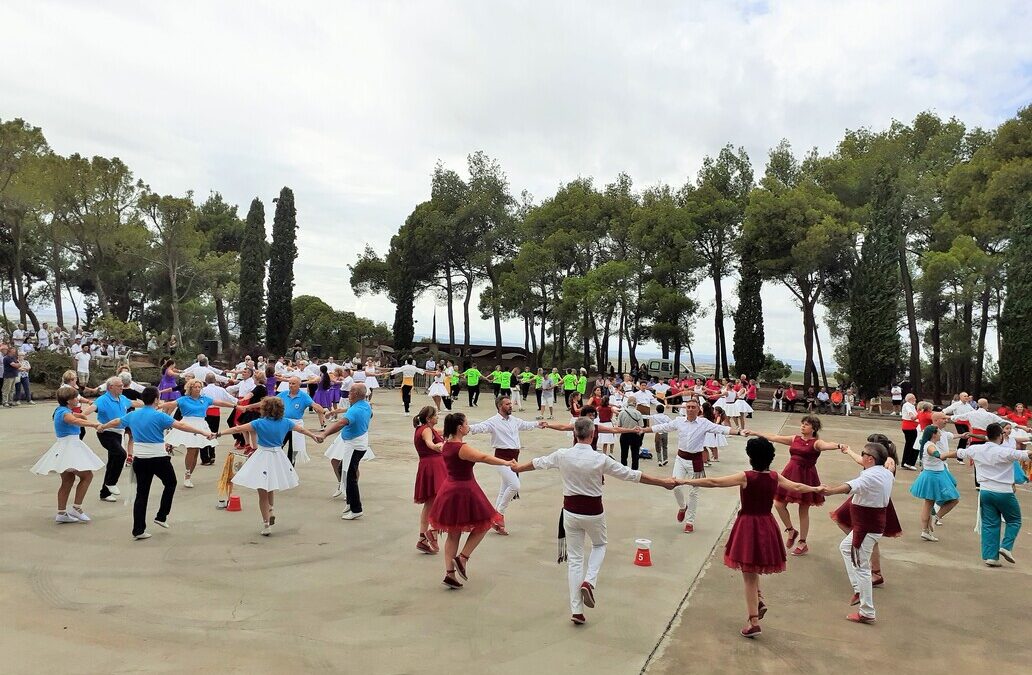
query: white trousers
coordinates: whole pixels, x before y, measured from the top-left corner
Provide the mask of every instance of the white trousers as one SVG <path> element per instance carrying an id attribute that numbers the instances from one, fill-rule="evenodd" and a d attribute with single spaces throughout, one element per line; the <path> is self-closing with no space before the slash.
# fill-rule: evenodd
<path id="1" fill-rule="evenodd" d="M 501 479 L 501 487 L 495 505 L 496 510 L 503 515 L 508 505 L 516 495 L 520 488 L 520 481 L 518 475 L 509 466 L 499 466 L 498 469 Z"/>
<path id="2" fill-rule="evenodd" d="M 705 471 L 695 473 L 691 461 L 675 456 L 672 474 L 675 479 L 688 478 L 700 478 L 705 477 Z M 688 492 L 686 521 L 694 525 L 696 515 L 700 488 L 693 486 L 688 486 Z M 684 495 L 685 486 L 679 486 L 672 489 L 679 508 L 686 508 L 686 501 Z"/>
<path id="3" fill-rule="evenodd" d="M 772 411 L 777 410 L 782 410 L 782 399 L 772 398 Z"/>
<path id="4" fill-rule="evenodd" d="M 581 583 L 586 581 L 593 587 L 597 587 L 597 578 L 605 556 L 607 543 L 605 514 L 593 515 L 580 515 L 564 510 L 563 514 L 568 560 L 568 576 L 571 614 L 582 614 L 584 609 L 580 592 Z M 586 572 L 584 566 L 584 550 L 586 538 L 591 540 L 591 550 L 588 557 Z"/>
<path id="5" fill-rule="evenodd" d="M 522 407 L 521 391 L 518 383 L 511 387 L 510 392 L 510 399 L 514 407 Z"/>
<path id="6" fill-rule="evenodd" d="M 859 614 L 869 618 L 875 618 L 875 609 L 873 603 L 873 593 L 871 563 L 871 557 L 875 545 L 881 538 L 882 534 L 867 534 L 864 539 L 859 550 L 860 567 L 854 566 L 852 558 L 852 532 L 848 532 L 840 544 L 840 551 L 843 557 L 846 571 L 854 592 L 860 595 Z"/>

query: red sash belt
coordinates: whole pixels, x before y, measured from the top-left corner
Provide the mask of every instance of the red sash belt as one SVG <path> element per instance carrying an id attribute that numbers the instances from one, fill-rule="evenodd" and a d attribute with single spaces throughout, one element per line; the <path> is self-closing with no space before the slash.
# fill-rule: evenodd
<path id="1" fill-rule="evenodd" d="M 679 458 L 692 462 L 693 471 L 696 473 L 700 473 L 704 471 L 704 457 L 703 452 L 690 452 L 679 450 L 678 449 L 677 454 Z"/>
<path id="2" fill-rule="evenodd" d="M 206 409 L 206 416 L 220 416 L 219 406 L 213 406 Z"/>
<path id="3" fill-rule="evenodd" d="M 852 525 L 852 559 L 854 566 L 859 567 L 859 550 L 865 537 L 869 534 L 883 534 L 886 524 L 887 507 L 870 507 L 860 506 L 851 501 L 850 506 L 850 514 Z"/>
<path id="4" fill-rule="evenodd" d="M 601 496 L 568 495 L 564 497 L 564 509 L 569 512 L 576 514 L 590 516 L 599 515 L 603 513 L 603 504 Z"/>
<path id="5" fill-rule="evenodd" d="M 512 460 L 517 460 L 521 449 L 516 449 L 496 448 L 494 453 L 496 457 L 503 459 L 507 461 Z"/>

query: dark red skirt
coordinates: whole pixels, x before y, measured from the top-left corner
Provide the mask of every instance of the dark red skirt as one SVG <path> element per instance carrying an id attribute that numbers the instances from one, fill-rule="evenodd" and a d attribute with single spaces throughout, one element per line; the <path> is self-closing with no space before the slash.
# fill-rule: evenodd
<path id="1" fill-rule="evenodd" d="M 476 480 L 455 481 L 448 478 L 437 492 L 435 500 L 428 517 L 432 528 L 438 531 L 463 531 L 468 532 L 489 529 L 494 523 L 502 521 L 502 517 L 485 495 Z"/>
<path id="2" fill-rule="evenodd" d="M 805 466 L 791 458 L 781 473 L 788 480 L 810 486 L 817 486 L 821 484 L 819 476 L 815 466 Z M 818 493 L 799 493 L 777 488 L 775 495 L 775 500 L 785 503 L 794 503 L 815 506 L 824 505 L 825 497 Z"/>
<path id="3" fill-rule="evenodd" d="M 432 456 L 420 458 L 415 479 L 414 498 L 415 503 L 422 504 L 435 497 L 447 478 L 447 471 L 441 454 Z"/>
<path id="4" fill-rule="evenodd" d="M 786 552 L 779 528 L 772 514 L 768 513 L 759 515 L 740 513 L 737 517 L 725 546 L 724 563 L 727 567 L 749 573 L 764 574 L 780 573 L 786 569 Z"/>
<path id="5" fill-rule="evenodd" d="M 902 536 L 903 531 L 892 502 L 890 498 L 887 508 L 886 515 L 886 525 L 883 537 L 897 538 Z M 836 509 L 829 514 L 832 520 L 851 531 L 852 523 L 850 509 L 852 498 L 851 496 Z"/>

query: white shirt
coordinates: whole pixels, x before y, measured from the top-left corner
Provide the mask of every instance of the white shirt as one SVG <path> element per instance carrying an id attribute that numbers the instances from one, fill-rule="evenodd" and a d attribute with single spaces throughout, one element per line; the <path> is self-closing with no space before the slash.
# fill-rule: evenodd
<path id="1" fill-rule="evenodd" d="M 602 497 L 603 476 L 608 475 L 625 481 L 640 482 L 641 471 L 633 470 L 621 464 L 609 456 L 596 451 L 588 444 L 579 443 L 571 448 L 559 449 L 548 455 L 532 459 L 532 464 L 537 471 L 555 468 L 560 469 L 564 496 L 582 495 L 592 497 Z"/>
<path id="2" fill-rule="evenodd" d="M 894 479 L 893 474 L 883 466 L 876 465 L 862 471 L 859 477 L 846 483 L 850 488 L 850 493 L 853 497 L 853 505 L 874 508 L 885 508 L 890 500 Z"/>
<path id="3" fill-rule="evenodd" d="M 917 421 L 917 411 L 916 406 L 908 401 L 903 403 L 901 410 L 901 418 L 910 421 Z"/>
<path id="4" fill-rule="evenodd" d="M 89 373 L 89 365 L 91 358 L 90 354 L 85 351 L 81 351 L 73 356 L 75 360 L 77 372 L 84 373 Z"/>
<path id="5" fill-rule="evenodd" d="M 979 408 L 951 416 L 954 421 L 968 422 L 972 429 L 982 430 L 986 430 L 989 424 L 995 423 L 1002 424 L 1009 423 L 1009 420 L 1005 420 L 997 415 L 986 410 Z"/>
<path id="6" fill-rule="evenodd" d="M 694 421 L 690 421 L 685 417 L 681 417 L 667 423 L 651 426 L 656 433 L 675 431 L 678 433 L 678 450 L 693 453 L 703 452 L 705 434 L 709 433 L 729 435 L 731 431 L 730 427 L 716 424 L 699 415 Z"/>
<path id="7" fill-rule="evenodd" d="M 12 339 L 16 346 L 20 346 L 23 342 L 25 338 L 25 331 L 20 328 L 18 328 L 13 331 L 12 335 Z"/>
<path id="8" fill-rule="evenodd" d="M 436 363 L 433 359 L 429 359 L 425 362 L 424 367 L 427 370 L 435 370 L 436 368 Z"/>
<path id="9" fill-rule="evenodd" d="M 406 364 L 393 369 L 390 373 L 390 375 L 402 374 L 404 378 L 412 378 L 416 374 L 423 374 L 425 371 L 412 364 Z"/>
<path id="10" fill-rule="evenodd" d="M 824 402 L 828 402 L 830 400 L 830 396 L 828 392 L 824 391 L 820 391 L 817 395 L 817 400 Z M 915 418 L 916 416 L 916 408 L 915 410 Z"/>
<path id="11" fill-rule="evenodd" d="M 975 465 L 975 474 L 981 489 L 999 493 L 1013 493 L 1014 475 L 1013 461 L 1028 461 L 1029 457 L 1028 453 L 1024 451 L 1009 449 L 992 442 L 986 442 L 957 450 L 957 457 L 961 459 L 972 459 Z"/>
<path id="12" fill-rule="evenodd" d="M 78 343 L 74 343 L 71 348 L 71 353 L 73 357 L 77 355 L 82 352 L 82 346 Z"/>
<path id="13" fill-rule="evenodd" d="M 941 459 L 927 454 L 922 447 L 922 452 L 921 457 L 923 469 L 933 471 L 942 471 L 947 470 L 945 462 Z M 953 433 L 940 429 L 939 433 L 940 437 L 939 441 L 936 443 L 936 447 L 940 453 L 945 453 L 949 451 L 949 443 L 955 436 Z"/>
<path id="14" fill-rule="evenodd" d="M 41 349 L 49 346 L 50 342 L 50 335 L 46 329 L 41 328 L 37 335 L 38 342 Z"/>
<path id="15" fill-rule="evenodd" d="M 968 412 L 968 410 L 977 408 L 977 403 L 973 401 L 964 402 L 957 400 L 947 407 L 943 408 L 942 412 L 947 415 L 953 415 L 954 413 L 958 413 Z"/>
<path id="16" fill-rule="evenodd" d="M 253 377 L 241 381 L 236 385 L 227 389 L 231 393 L 241 398 L 245 397 L 254 390 L 256 384 Z"/>
<path id="17" fill-rule="evenodd" d="M 669 390 L 670 390 L 670 386 L 666 384 L 661 382 L 653 385 L 652 389 L 658 394 L 664 397 Z"/>
<path id="18" fill-rule="evenodd" d="M 353 371 L 353 382 L 358 383 L 366 383 L 367 375 L 365 371 L 361 369 Z"/>
<path id="19" fill-rule="evenodd" d="M 228 393 L 226 389 L 214 383 L 212 384 L 207 384 L 202 388 L 201 395 L 206 396 L 213 401 L 223 401 L 235 404 L 238 402 L 237 398 Z M 252 382 L 252 389 L 253 387 L 253 380 Z"/>
<path id="20" fill-rule="evenodd" d="M 902 399 L 902 391 L 901 387 L 897 386 L 893 386 L 891 389 L 891 396 L 893 400 L 898 400 Z"/>
<path id="21" fill-rule="evenodd" d="M 672 419 L 663 413 L 656 413 L 649 416 L 648 417 L 653 426 L 670 423 L 672 422 Z"/>
<path id="22" fill-rule="evenodd" d="M 537 423 L 523 420 L 511 415 L 506 420 L 499 413 L 484 421 L 470 426 L 470 434 L 490 433 L 492 438 L 492 448 L 521 449 L 520 431 L 539 428 Z"/>
<path id="23" fill-rule="evenodd" d="M 311 363 L 305 368 L 303 372 L 305 376 L 309 378 L 321 376 L 320 364 Z"/>
<path id="24" fill-rule="evenodd" d="M 350 389 L 354 381 L 353 377 L 347 375 L 341 383 L 341 389 L 342 393 L 347 393 Z"/>
<path id="25" fill-rule="evenodd" d="M 637 405 L 645 405 L 651 407 L 656 401 L 656 399 L 652 392 L 647 389 L 643 391 L 641 390 L 634 391 L 634 395 Z"/>

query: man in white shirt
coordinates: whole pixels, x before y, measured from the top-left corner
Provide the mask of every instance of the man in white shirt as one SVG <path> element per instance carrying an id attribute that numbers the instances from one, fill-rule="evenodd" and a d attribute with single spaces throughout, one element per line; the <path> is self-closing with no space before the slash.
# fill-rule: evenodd
<path id="1" fill-rule="evenodd" d="M 690 399 L 683 404 L 684 416 L 663 424 L 654 424 L 643 431 L 647 433 L 659 433 L 675 431 L 678 435 L 677 448 L 677 455 L 673 469 L 673 479 L 686 478 L 686 477 L 699 478 L 705 477 L 703 456 L 705 433 L 731 435 L 731 427 L 718 425 L 700 416 L 701 409 L 697 401 Z M 685 521 L 684 532 L 689 534 L 694 531 L 700 487 L 690 486 L 687 503 L 683 494 L 683 486 L 678 485 L 674 490 L 674 495 L 678 505 L 677 522 Z M 745 435 L 744 429 L 737 433 Z"/>
<path id="2" fill-rule="evenodd" d="M 902 389 L 898 384 L 894 384 L 891 388 L 891 398 L 894 409 L 893 414 L 899 416 L 901 412 L 903 398 Z"/>
<path id="3" fill-rule="evenodd" d="M 208 374 L 215 374 L 217 382 L 224 384 L 228 382 L 228 378 L 224 377 L 222 371 L 209 365 L 207 357 L 203 354 L 199 354 L 196 362 L 187 368 L 181 371 L 181 376 L 185 377 L 191 375 L 197 379 L 205 382 Z"/>
<path id="4" fill-rule="evenodd" d="M 884 465 L 888 457 L 887 449 L 879 443 L 867 443 L 861 453 L 861 461 L 864 468 L 859 477 L 838 486 L 824 490 L 825 494 L 852 494 L 850 513 L 853 530 L 845 536 L 840 544 L 840 550 L 854 594 L 850 605 L 859 604 L 859 611 L 848 615 L 847 619 L 856 623 L 874 623 L 876 616 L 873 600 L 873 592 L 871 568 L 871 556 L 875 546 L 881 538 L 885 528 L 886 510 L 891 494 L 894 476 Z"/>
<path id="5" fill-rule="evenodd" d="M 50 336 L 48 323 L 44 322 L 37 334 L 37 342 L 40 350 L 46 350 L 50 345 Z"/>
<path id="6" fill-rule="evenodd" d="M 83 351 L 79 340 L 78 339 L 74 341 L 71 347 L 70 352 L 73 358 L 77 355 Z"/>
<path id="7" fill-rule="evenodd" d="M 436 363 L 432 356 L 425 361 L 424 370 L 429 371 L 436 370 Z"/>
<path id="8" fill-rule="evenodd" d="M 204 380 L 205 384 L 201 391 L 201 395 L 210 398 L 214 404 L 220 401 L 237 404 L 239 400 L 230 394 L 226 389 L 217 383 L 217 376 L 213 373 L 207 373 Z M 212 405 L 206 412 L 205 419 L 212 433 L 218 433 L 221 421 L 220 411 L 218 405 Z M 215 447 L 209 445 L 200 449 L 200 457 L 202 465 L 215 465 Z"/>
<path id="9" fill-rule="evenodd" d="M 12 333 L 12 341 L 16 347 L 20 348 L 25 341 L 26 333 L 25 324 L 20 324 Z"/>
<path id="10" fill-rule="evenodd" d="M 254 378 L 254 372 L 252 368 L 248 367 L 242 367 L 239 372 L 240 380 L 236 383 L 226 388 L 228 393 L 239 398 L 245 398 L 252 392 L 256 385 Z"/>
<path id="11" fill-rule="evenodd" d="M 606 520 L 602 502 L 602 492 L 604 475 L 627 481 L 636 482 L 672 489 L 676 482 L 671 478 L 658 478 L 630 469 L 604 454 L 595 451 L 590 444 L 594 434 L 594 421 L 582 416 L 573 423 L 576 445 L 518 465 L 514 471 L 519 472 L 557 468 L 560 472 L 563 485 L 564 504 L 561 521 L 560 540 L 565 538 L 571 613 L 571 621 L 579 625 L 585 623 L 584 606 L 595 607 L 595 591 L 598 575 L 606 553 Z M 586 571 L 584 567 L 584 552 L 585 538 L 589 538 L 592 544 Z M 559 562 L 563 560 L 562 543 Z"/>
<path id="12" fill-rule="evenodd" d="M 496 401 L 497 414 L 479 423 L 470 425 L 469 434 L 490 433 L 495 456 L 505 460 L 517 460 L 521 449 L 520 432 L 543 427 L 543 423 L 524 421 L 512 415 L 512 401 L 507 397 L 499 397 Z M 501 487 L 494 507 L 502 516 L 501 520 L 492 526 L 498 534 L 507 535 L 504 518 L 506 507 L 518 494 L 520 482 L 516 473 L 509 466 L 498 466 L 501 479 Z"/>
<path id="13" fill-rule="evenodd" d="M 84 387 L 88 385 L 89 379 L 89 369 L 91 358 L 91 353 L 87 350 L 82 350 L 74 354 L 73 358 L 75 363 L 76 372 L 78 376 L 79 385 Z"/>

